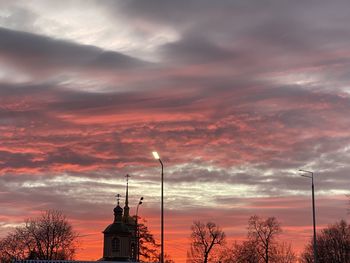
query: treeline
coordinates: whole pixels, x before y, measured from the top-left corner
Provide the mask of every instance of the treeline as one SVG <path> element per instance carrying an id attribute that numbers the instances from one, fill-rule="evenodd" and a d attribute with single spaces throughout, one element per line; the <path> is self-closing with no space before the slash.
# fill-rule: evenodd
<path id="1" fill-rule="evenodd" d="M 196 220 L 191 227 L 191 241 L 190 248 L 187 254 L 187 263 L 293 263 L 297 262 L 306 263 L 314 263 L 312 240 L 306 245 L 304 250 L 299 256 L 293 250 L 290 243 L 282 242 L 278 240 L 282 230 L 280 222 L 274 217 L 263 218 L 255 215 L 248 220 L 246 239 L 242 242 L 228 243 L 225 233 L 219 226 L 212 222 L 203 223 Z M 38 217 L 25 220 L 24 224 L 16 228 L 0 241 L 0 262 L 10 262 L 14 260 L 29 259 L 64 260 L 74 259 L 78 246 L 79 235 L 61 212 L 54 210 L 48 210 Z M 350 226 L 345 219 L 330 225 L 317 233 L 317 240 L 318 263 L 350 263 Z M 140 234 L 140 254 L 142 262 L 154 262 L 159 261 L 160 252 L 158 243 L 143 221 L 139 226 Z M 169 256 L 165 255 L 165 263 L 174 263 Z"/>
<path id="2" fill-rule="evenodd" d="M 297 256 L 290 243 L 277 241 L 282 231 L 281 223 L 274 217 L 263 218 L 255 215 L 248 220 L 248 230 L 246 240 L 239 243 L 228 244 L 224 231 L 213 222 L 203 223 L 199 221 L 195 221 L 191 227 L 191 242 L 190 249 L 187 254 L 187 263 L 294 263 L 298 262 L 305 263 L 314 263 L 313 252 L 312 239 L 309 241 L 301 255 Z M 317 241 L 318 263 L 350 263 L 350 226 L 345 220 L 341 220 L 318 232 L 317 237 Z"/>

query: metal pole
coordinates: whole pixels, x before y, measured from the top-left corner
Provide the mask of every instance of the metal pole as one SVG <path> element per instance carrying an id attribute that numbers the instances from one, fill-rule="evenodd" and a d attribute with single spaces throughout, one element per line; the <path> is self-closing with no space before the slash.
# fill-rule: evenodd
<path id="1" fill-rule="evenodd" d="M 139 241 L 140 237 L 138 221 L 138 213 L 139 207 L 142 203 L 143 197 L 141 197 L 137 206 L 136 213 L 136 231 L 135 235 L 136 235 L 137 246 L 136 251 L 137 251 L 137 255 L 136 259 L 138 263 L 139 262 L 140 252 L 140 248 Z"/>
<path id="2" fill-rule="evenodd" d="M 162 162 L 157 152 L 155 151 L 152 152 L 152 153 L 155 159 L 158 159 L 161 165 L 161 249 L 160 262 L 163 263 L 164 263 L 164 167 Z"/>
<path id="3" fill-rule="evenodd" d="M 312 197 L 313 215 L 313 242 L 314 258 L 314 262 L 317 263 L 318 261 L 317 247 L 316 236 L 316 230 L 315 207 L 314 187 L 314 181 L 313 172 L 312 175 Z"/>
<path id="4" fill-rule="evenodd" d="M 164 263 L 164 199 L 164 175 L 163 171 L 164 169 L 163 164 L 160 158 L 159 161 L 161 165 L 161 263 Z"/>
<path id="5" fill-rule="evenodd" d="M 139 259 L 139 235 L 138 231 L 139 227 L 138 226 L 138 216 L 136 212 L 135 232 L 136 240 L 136 252 L 135 261 L 137 261 L 138 263 Z"/>
<path id="6" fill-rule="evenodd" d="M 314 173 L 310 171 L 299 169 L 299 171 L 305 172 L 311 174 L 311 176 L 303 175 L 302 176 L 304 177 L 311 178 L 312 182 L 312 203 L 313 221 L 313 249 L 314 259 L 314 263 L 317 263 L 318 261 L 317 246 L 316 227 L 316 223 L 315 206 L 314 187 Z"/>

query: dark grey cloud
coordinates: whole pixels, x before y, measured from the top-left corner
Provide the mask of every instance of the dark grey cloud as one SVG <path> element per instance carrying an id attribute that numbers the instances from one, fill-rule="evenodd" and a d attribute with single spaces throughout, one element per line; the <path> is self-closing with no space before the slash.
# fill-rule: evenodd
<path id="1" fill-rule="evenodd" d="M 214 63 L 213 67 L 219 67 L 215 62 L 221 61 L 222 70 L 231 70 L 243 74 L 242 79 L 256 79 L 258 74 L 313 66 L 317 67 L 329 65 L 331 59 L 333 64 L 341 63 L 343 56 L 334 55 L 337 49 L 345 50 L 350 41 L 347 31 L 345 20 L 350 22 L 347 13 L 350 7 L 346 1 L 335 1 L 331 3 L 327 1 L 313 2 L 293 3 L 286 1 L 266 1 L 262 2 L 252 1 L 183 1 L 163 1 L 152 0 L 146 1 L 109 2 L 107 5 L 112 15 L 116 12 L 125 17 L 126 21 L 133 23 L 128 17 L 138 17 L 136 23 L 143 22 L 153 25 L 154 29 L 150 34 L 157 31 L 162 26 L 169 27 L 178 33 L 179 39 L 159 47 L 156 51 L 161 53 L 165 59 L 172 59 L 172 62 L 187 62 L 188 64 L 208 62 Z M 226 61 L 230 59 L 229 63 L 223 63 L 222 58 Z M 231 82 L 238 80 L 233 76 Z"/>
<path id="2" fill-rule="evenodd" d="M 29 68 L 39 69 L 43 70 L 48 67 L 59 69 L 65 67 L 73 69 L 85 68 L 86 69 L 133 69 L 147 65 L 148 63 L 117 52 L 103 50 L 94 46 L 82 45 L 66 41 L 24 32 L 11 30 L 4 28 L 0 28 L 0 38 L 2 39 L 0 43 L 0 54 L 11 62 L 15 62 L 19 66 L 24 65 Z"/>
<path id="3" fill-rule="evenodd" d="M 165 60 L 170 60 L 170 62 L 176 62 L 199 63 L 209 63 L 207 62 L 216 63 L 235 58 L 236 54 L 231 50 L 218 46 L 214 43 L 212 43 L 204 37 L 196 36 L 183 36 L 181 40 L 174 42 L 166 44 L 160 48 L 160 54 L 164 53 Z"/>

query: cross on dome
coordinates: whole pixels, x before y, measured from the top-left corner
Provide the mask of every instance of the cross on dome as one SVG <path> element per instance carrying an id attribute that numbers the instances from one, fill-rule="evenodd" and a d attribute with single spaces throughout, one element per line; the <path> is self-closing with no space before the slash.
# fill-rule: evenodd
<path id="1" fill-rule="evenodd" d="M 119 193 L 115 196 L 117 199 L 117 204 L 119 205 L 120 200 L 121 196 Z"/>

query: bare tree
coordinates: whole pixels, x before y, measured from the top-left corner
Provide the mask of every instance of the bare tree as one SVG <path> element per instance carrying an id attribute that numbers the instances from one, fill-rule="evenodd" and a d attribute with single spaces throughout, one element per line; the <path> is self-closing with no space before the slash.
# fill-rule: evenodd
<path id="1" fill-rule="evenodd" d="M 38 218 L 27 219 L 24 225 L 15 229 L 15 230 L 7 235 L 0 243 L 0 254 L 2 259 L 5 263 L 8 259 L 33 259 L 58 260 L 73 259 L 76 249 L 78 234 L 74 232 L 71 225 L 66 218 L 61 212 L 54 210 L 48 210 Z"/>
<path id="2" fill-rule="evenodd" d="M 274 263 L 293 263 L 297 262 L 297 258 L 291 247 L 291 245 L 286 243 L 277 243 L 276 237 L 281 231 L 280 223 L 273 217 L 271 217 L 264 219 L 257 216 L 252 216 L 248 222 L 248 239 L 240 243 L 234 242 L 231 248 L 225 248 L 219 260 L 223 263 L 263 263 L 267 262 Z"/>
<path id="3" fill-rule="evenodd" d="M 191 250 L 189 254 L 189 258 L 188 261 L 196 263 L 205 263 L 209 262 L 211 253 L 213 252 L 214 247 L 224 245 L 225 243 L 225 235 L 223 231 L 213 222 L 209 222 L 205 224 L 199 221 L 195 221 L 191 227 L 192 232 L 191 237 L 192 242 L 191 243 Z"/>
<path id="4" fill-rule="evenodd" d="M 277 263 L 293 263 L 297 262 L 297 257 L 295 253 L 292 248 L 291 244 L 290 244 L 283 242 L 284 243 L 277 244 L 277 245 L 273 254 L 273 258 L 272 262 Z"/>
<path id="5" fill-rule="evenodd" d="M 345 220 L 341 220 L 341 221 L 329 226 L 321 231 L 321 233 L 318 233 L 316 243 L 317 241 L 318 263 L 350 263 L 350 226 Z M 302 261 L 308 263 L 313 263 L 313 256 L 312 241 L 310 241 L 305 250 L 302 256 Z"/>
<path id="6" fill-rule="evenodd" d="M 14 233 L 9 233 L 6 237 L 1 240 L 0 241 L 0 262 L 11 262 L 15 260 L 20 260 L 26 258 L 27 255 L 26 250 L 25 243 L 20 240 L 18 240 L 17 235 Z"/>
<path id="7" fill-rule="evenodd" d="M 263 262 L 267 263 L 272 262 L 269 257 L 272 255 L 275 243 L 275 239 L 276 235 L 280 234 L 282 230 L 281 229 L 280 224 L 275 217 L 269 217 L 265 219 L 259 217 L 255 215 L 250 218 L 248 222 L 248 237 L 251 242 L 255 242 L 257 251 L 259 255 L 263 260 Z"/>
<path id="8" fill-rule="evenodd" d="M 257 253 L 256 246 L 255 242 L 250 241 L 252 240 L 248 240 L 241 243 L 234 242 L 231 248 L 226 248 L 221 255 L 219 259 L 220 262 L 225 263 L 233 263 L 231 262 L 240 263 L 259 263 L 259 254 Z"/>
<path id="9" fill-rule="evenodd" d="M 220 262 L 225 263 L 233 263 L 231 262 L 240 263 L 262 263 L 266 260 L 260 255 L 258 250 L 259 246 L 258 242 L 253 240 L 248 240 L 240 243 L 235 242 L 231 248 L 226 250 L 220 258 Z M 297 259 L 296 255 L 292 249 L 291 245 L 283 242 L 284 243 L 278 243 L 274 244 L 273 248 L 269 256 L 269 262 L 274 263 L 296 263 Z"/>

